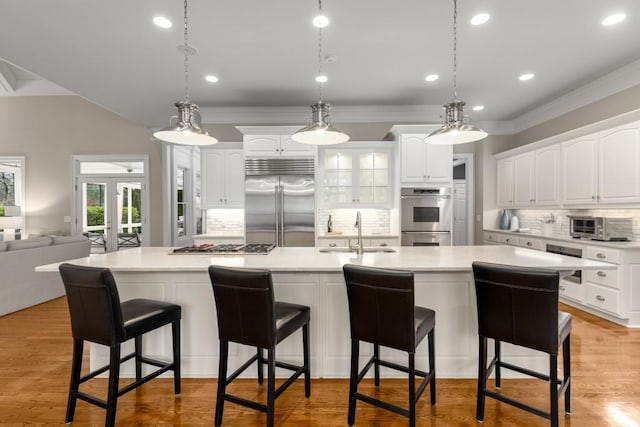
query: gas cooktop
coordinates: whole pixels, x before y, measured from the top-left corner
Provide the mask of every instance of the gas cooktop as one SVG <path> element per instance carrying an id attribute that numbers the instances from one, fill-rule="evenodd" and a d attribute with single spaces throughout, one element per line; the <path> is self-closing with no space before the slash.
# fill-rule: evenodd
<path id="1" fill-rule="evenodd" d="M 200 254 L 223 255 L 235 255 L 259 254 L 266 255 L 276 246 L 273 244 L 221 244 L 215 245 L 211 243 L 206 243 L 199 245 L 194 245 L 175 249 L 170 253 L 175 254 Z"/>

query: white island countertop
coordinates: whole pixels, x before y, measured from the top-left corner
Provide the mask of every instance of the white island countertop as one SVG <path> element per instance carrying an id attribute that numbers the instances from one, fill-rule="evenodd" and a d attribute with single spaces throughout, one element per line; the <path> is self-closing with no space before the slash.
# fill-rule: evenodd
<path id="1" fill-rule="evenodd" d="M 251 255 L 171 254 L 172 247 L 142 247 L 104 254 L 99 254 L 68 261 L 74 264 L 109 268 L 113 271 L 130 272 L 182 272 L 205 271 L 209 265 L 218 265 L 253 268 L 267 268 L 274 272 L 341 272 L 343 265 L 348 263 L 383 268 L 405 269 L 420 272 L 457 272 L 470 271 L 472 262 L 477 261 L 499 263 L 527 267 L 549 268 L 562 271 L 608 269 L 612 268 L 611 264 L 564 256 L 523 248 L 508 246 L 489 245 L 485 246 L 415 247 L 393 247 L 394 253 L 366 253 L 359 256 L 354 253 L 320 253 L 316 247 L 278 247 L 266 255 Z M 36 271 L 57 271 L 59 263 L 55 263 L 36 267 Z"/>

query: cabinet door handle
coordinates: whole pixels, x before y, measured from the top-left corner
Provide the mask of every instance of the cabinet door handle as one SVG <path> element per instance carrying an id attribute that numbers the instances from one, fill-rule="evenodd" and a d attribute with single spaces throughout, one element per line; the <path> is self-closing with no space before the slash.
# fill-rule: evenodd
<path id="1" fill-rule="evenodd" d="M 382 243 L 378 246 L 385 247 L 389 245 L 386 243 Z"/>
<path id="2" fill-rule="evenodd" d="M 227 203 L 227 199 L 224 199 L 224 203 L 226 204 Z"/>
<path id="3" fill-rule="evenodd" d="M 603 271 L 598 271 L 597 274 L 600 277 L 605 277 L 607 276 L 606 273 L 602 272 Z"/>
<path id="4" fill-rule="evenodd" d="M 563 286 L 561 286 L 559 287 L 561 291 L 565 291 L 567 289 Z"/>
<path id="5" fill-rule="evenodd" d="M 604 259 L 606 259 L 606 255 L 602 253 L 598 253 L 597 256 L 597 258 Z"/>
<path id="6" fill-rule="evenodd" d="M 599 301 L 604 302 L 605 300 L 605 298 L 603 296 L 599 295 L 597 295 L 596 298 Z"/>
<path id="7" fill-rule="evenodd" d="M 336 247 L 336 243 L 331 243 L 330 242 L 329 247 Z"/>
<path id="8" fill-rule="evenodd" d="M 220 201 L 221 204 L 223 201 L 223 199 L 218 200 Z"/>
<path id="9" fill-rule="evenodd" d="M 506 241 L 508 243 L 512 240 L 509 238 L 507 238 Z"/>
<path id="10" fill-rule="evenodd" d="M 594 196 L 592 196 L 592 200 L 595 200 L 597 198 Z"/>

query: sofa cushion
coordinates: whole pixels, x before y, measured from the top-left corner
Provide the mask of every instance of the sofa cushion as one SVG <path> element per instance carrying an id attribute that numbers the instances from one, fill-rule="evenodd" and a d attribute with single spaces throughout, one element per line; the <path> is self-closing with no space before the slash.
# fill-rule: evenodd
<path id="1" fill-rule="evenodd" d="M 52 239 L 49 237 L 39 237 L 23 240 L 17 240 L 7 241 L 8 248 L 6 249 L 9 251 L 34 248 L 48 246 L 52 245 Z"/>
<path id="2" fill-rule="evenodd" d="M 7 246 L 8 246 L 6 242 L 0 242 L 0 252 L 3 252 L 7 250 Z"/>
<path id="3" fill-rule="evenodd" d="M 70 243 L 79 242 L 87 240 L 87 237 L 83 235 L 63 236 L 52 235 L 51 237 L 53 246 L 54 245 Z"/>

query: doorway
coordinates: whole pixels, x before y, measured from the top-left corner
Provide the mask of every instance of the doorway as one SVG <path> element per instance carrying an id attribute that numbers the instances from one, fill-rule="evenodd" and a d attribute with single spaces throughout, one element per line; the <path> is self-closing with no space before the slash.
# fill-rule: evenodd
<path id="1" fill-rule="evenodd" d="M 453 166 L 453 208 L 452 245 L 474 245 L 474 180 L 473 153 L 454 153 Z"/>
<path id="2" fill-rule="evenodd" d="M 84 156 L 80 159 L 76 158 L 75 197 L 75 218 L 76 232 L 86 235 L 91 240 L 91 253 L 105 253 L 145 245 L 148 240 L 148 202 L 146 176 L 146 161 L 138 161 L 134 159 L 105 161 L 103 156 Z"/>

